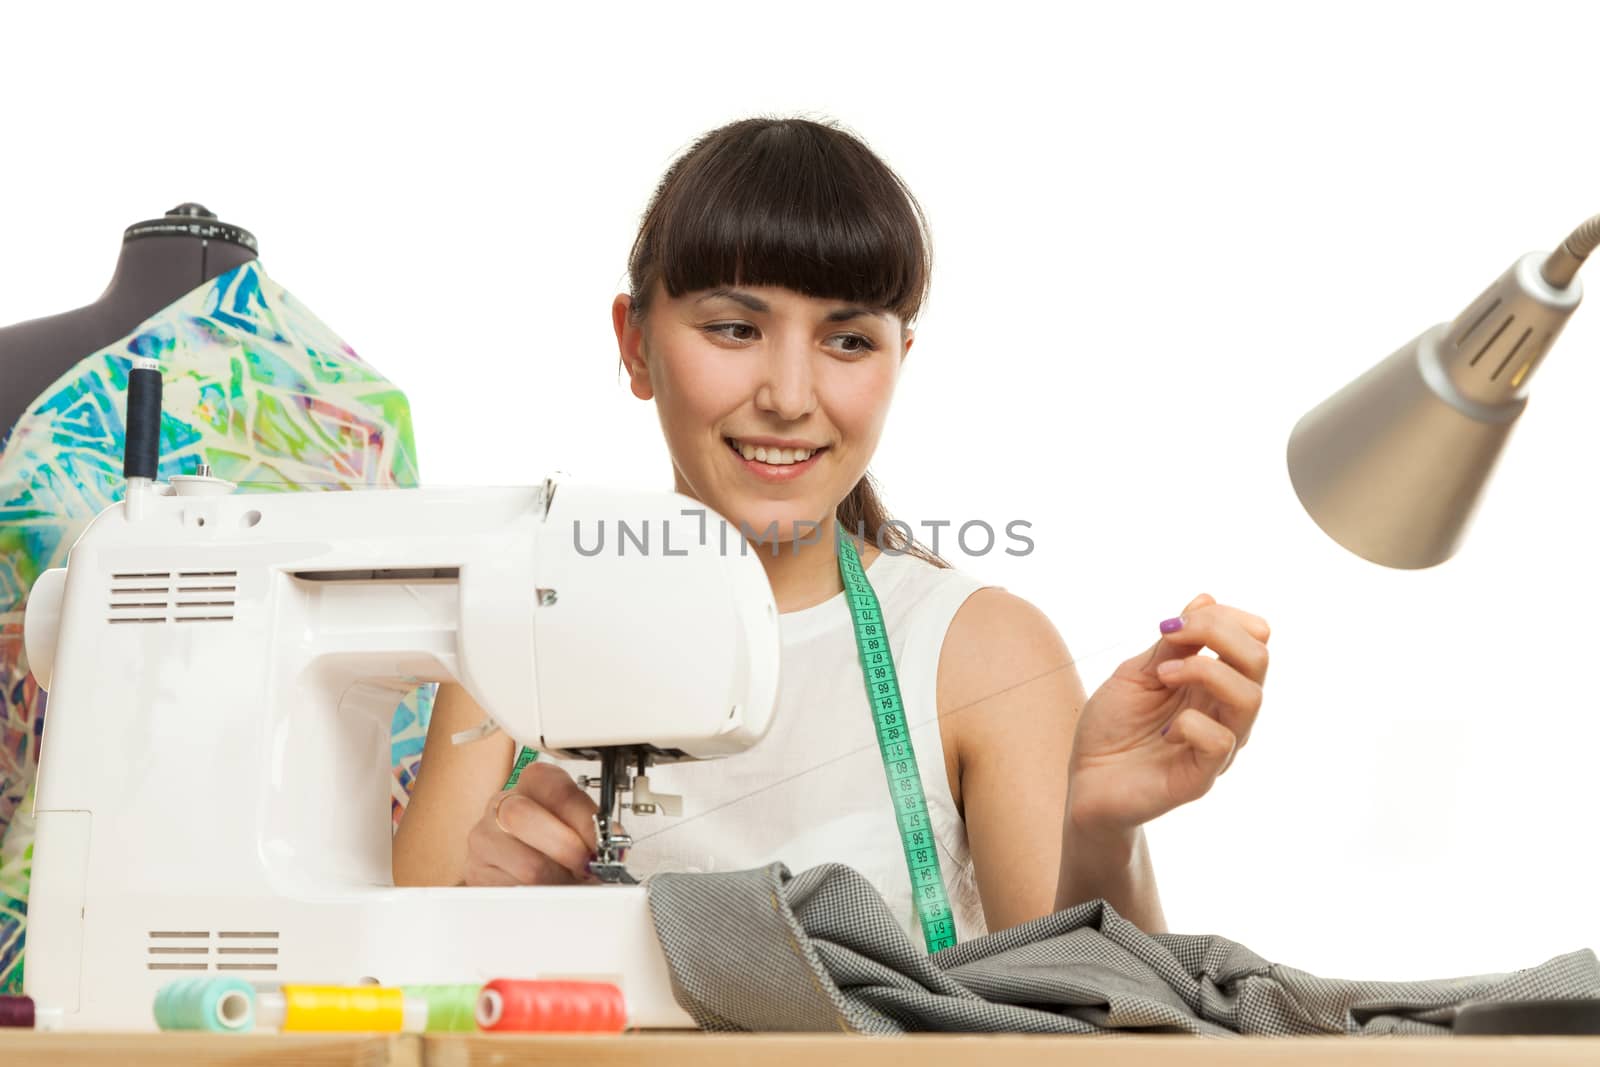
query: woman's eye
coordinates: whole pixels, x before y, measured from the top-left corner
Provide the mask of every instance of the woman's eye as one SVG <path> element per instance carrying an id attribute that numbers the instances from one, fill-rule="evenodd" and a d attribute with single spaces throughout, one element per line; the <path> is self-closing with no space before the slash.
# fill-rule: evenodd
<path id="1" fill-rule="evenodd" d="M 863 335 L 850 333 L 839 335 L 840 342 L 855 342 L 851 345 L 846 345 L 843 349 L 847 354 L 858 355 L 875 350 L 876 346 L 871 339 Z"/>
<path id="2" fill-rule="evenodd" d="M 740 342 L 754 340 L 758 333 L 756 327 L 749 323 L 731 322 L 710 325 L 703 328 L 707 333 L 727 339 Z M 855 333 L 837 334 L 835 340 L 843 353 L 851 355 L 863 355 L 874 350 L 878 347 L 869 337 Z"/>

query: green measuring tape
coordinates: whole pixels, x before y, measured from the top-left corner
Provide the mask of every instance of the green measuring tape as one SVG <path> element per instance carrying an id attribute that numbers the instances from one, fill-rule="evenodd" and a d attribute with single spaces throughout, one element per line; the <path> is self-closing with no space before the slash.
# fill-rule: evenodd
<path id="1" fill-rule="evenodd" d="M 509 789 L 515 786 L 525 768 L 538 757 L 538 752 L 523 745 L 520 751 L 507 781 L 502 790 Z"/>
<path id="2" fill-rule="evenodd" d="M 849 536 L 838 539 L 840 571 L 852 617 L 857 647 L 891 798 L 893 802 L 916 909 L 929 954 L 956 944 L 954 921 L 942 876 L 915 754 L 880 607 Z"/>
<path id="3" fill-rule="evenodd" d="M 852 541 L 847 536 L 839 541 L 840 574 L 844 583 L 869 702 L 910 879 L 915 906 L 929 954 L 956 944 L 955 930 L 917 764 L 879 602 L 865 574 Z M 537 759 L 538 752 L 523 746 L 504 788 L 514 787 L 527 765 Z"/>

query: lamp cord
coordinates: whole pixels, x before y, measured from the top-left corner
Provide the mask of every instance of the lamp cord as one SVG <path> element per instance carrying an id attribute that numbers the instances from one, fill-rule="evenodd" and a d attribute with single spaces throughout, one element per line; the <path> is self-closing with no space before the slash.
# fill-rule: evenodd
<path id="1" fill-rule="evenodd" d="M 1556 289 L 1564 289 L 1570 285 L 1587 256 L 1600 246 L 1600 214 L 1587 220 L 1574 230 L 1557 250 L 1546 261 L 1540 271 L 1544 281 Z"/>

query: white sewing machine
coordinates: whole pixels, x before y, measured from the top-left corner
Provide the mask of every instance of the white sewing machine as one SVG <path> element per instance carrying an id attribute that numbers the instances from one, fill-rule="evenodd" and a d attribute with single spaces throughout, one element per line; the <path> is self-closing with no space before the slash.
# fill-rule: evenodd
<path id="1" fill-rule="evenodd" d="M 153 995 L 170 979 L 208 973 L 274 981 L 448 983 L 508 977 L 583 977 L 619 983 L 635 1027 L 692 1027 L 674 1000 L 642 886 L 396 889 L 391 879 L 390 722 L 401 694 L 425 681 L 458 681 L 513 739 L 563 758 L 601 758 L 608 770 L 601 814 L 614 816 L 615 794 L 643 762 L 722 757 L 747 749 L 767 732 L 778 697 L 779 617 L 760 561 L 716 514 L 680 494 L 624 492 L 550 481 L 540 488 L 231 494 L 229 483 L 194 477 L 169 487 L 131 477 L 126 501 L 98 515 L 72 549 L 68 567 L 39 577 L 24 620 L 32 670 L 49 694 L 38 785 L 24 985 L 45 1028 L 153 1029 Z M 605 551 L 591 552 L 604 523 Z"/>

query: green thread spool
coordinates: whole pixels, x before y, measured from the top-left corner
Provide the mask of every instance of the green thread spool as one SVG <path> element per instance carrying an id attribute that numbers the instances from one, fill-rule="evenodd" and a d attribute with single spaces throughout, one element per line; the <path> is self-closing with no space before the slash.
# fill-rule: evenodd
<path id="1" fill-rule="evenodd" d="M 154 1004 L 155 1019 L 160 1030 L 193 1030 L 217 1032 L 242 1032 L 251 1030 L 254 1026 L 255 990 L 247 981 L 234 978 L 195 978 L 175 979 L 157 993 Z"/>
<path id="2" fill-rule="evenodd" d="M 419 985 L 401 987 L 406 995 L 426 1000 L 428 1008 L 426 1032 L 476 1032 L 478 1028 L 475 1016 L 477 1002 L 482 985 L 458 985 Z"/>

